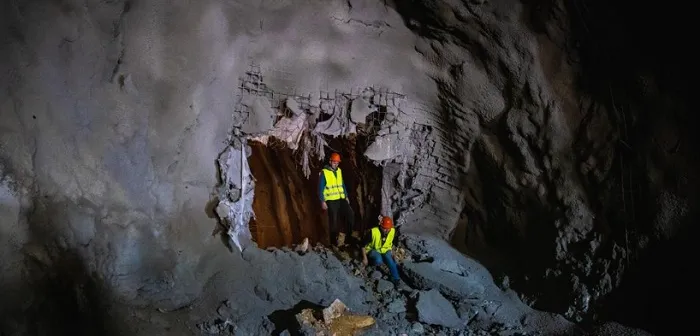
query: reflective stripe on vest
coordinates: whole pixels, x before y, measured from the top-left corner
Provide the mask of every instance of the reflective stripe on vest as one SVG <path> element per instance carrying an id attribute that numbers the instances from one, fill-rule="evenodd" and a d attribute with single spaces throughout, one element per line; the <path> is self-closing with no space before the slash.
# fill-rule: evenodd
<path id="1" fill-rule="evenodd" d="M 323 171 L 325 177 L 326 183 L 325 189 L 323 193 L 324 197 L 324 200 L 328 201 L 332 200 L 345 199 L 345 192 L 343 186 L 343 179 L 341 169 L 337 168 L 336 172 L 337 174 L 337 178 L 333 171 L 324 168 Z"/>
<path id="2" fill-rule="evenodd" d="M 381 255 L 391 250 L 393 246 L 393 241 L 395 233 L 395 229 L 391 228 L 387 235 L 386 239 L 383 245 L 382 245 L 380 228 L 375 227 L 371 229 L 371 233 L 372 239 L 370 243 L 365 247 L 365 252 L 369 252 L 372 250 L 377 250 Z"/>

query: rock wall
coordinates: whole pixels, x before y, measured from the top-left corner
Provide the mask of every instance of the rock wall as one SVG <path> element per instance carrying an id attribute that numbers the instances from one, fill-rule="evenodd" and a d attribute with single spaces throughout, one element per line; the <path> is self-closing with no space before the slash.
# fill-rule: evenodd
<path id="1" fill-rule="evenodd" d="M 240 100 L 240 82 L 253 61 L 273 73 L 265 81 L 280 92 L 313 92 L 356 89 L 373 85 L 402 93 L 420 100 L 430 98 L 435 91 L 433 82 L 419 70 L 430 65 L 413 52 L 414 35 L 403 26 L 397 13 L 380 3 L 317 2 L 293 3 L 284 1 L 248 2 L 93 1 L 29 2 L 3 2 L 2 7 L 0 118 L 2 125 L 0 143 L 3 183 L 3 270 L 3 291 L 22 293 L 21 266 L 31 259 L 41 260 L 47 271 L 61 254 L 78 255 L 92 274 L 121 300 L 173 308 L 192 300 L 219 266 L 210 257 L 225 251 L 218 237 L 211 234 L 218 226 L 210 201 L 218 194 L 217 158 L 228 145 Z M 270 123 L 262 113 L 254 113 L 253 130 Z M 410 55 L 404 62 L 395 62 L 396 55 Z M 258 112 L 266 106 L 253 102 Z"/>
<path id="2" fill-rule="evenodd" d="M 620 193 L 613 169 L 625 140 L 619 107 L 576 81 L 581 65 L 568 39 L 573 9 L 555 1 L 533 5 L 510 1 L 396 1 L 198 1 L 6 1 L 1 5 L 0 100 L 0 177 L 3 290 L 18 294 L 29 285 L 22 266 L 34 261 L 45 273 L 66 256 L 83 260 L 87 273 L 123 301 L 177 308 L 196 298 L 206 281 L 223 266 L 211 257 L 225 252 L 213 231 L 220 231 L 220 217 L 240 216 L 231 210 L 211 209 L 216 201 L 241 199 L 240 186 L 252 187 L 252 180 L 238 181 L 238 196 L 226 176 L 241 156 L 242 138 L 274 133 L 280 104 L 298 104 L 306 117 L 336 113 L 312 129 L 318 134 L 334 135 L 352 131 L 357 121 L 370 114 L 369 106 L 385 115 L 365 156 L 383 166 L 382 212 L 391 213 L 403 231 L 449 238 L 459 223 L 468 234 L 467 249 L 483 258 L 500 259 L 499 268 L 515 276 L 514 288 L 528 293 L 536 304 L 580 319 L 596 301 L 618 285 L 635 245 L 642 247 L 645 235 L 627 236 L 628 228 L 636 223 L 625 210 L 623 217 L 613 213 L 634 196 Z M 659 211 L 645 213 L 663 222 L 689 214 L 693 198 L 662 188 L 660 169 L 650 170 Z M 231 222 L 234 237 L 247 237 L 247 213 Z M 664 143 L 674 143 L 674 126 L 658 134 Z M 654 226 L 669 235 L 681 226 Z M 654 161 L 653 152 L 638 162 Z M 4 293 L 17 304 L 24 299 Z M 526 288 L 518 279 L 531 279 Z M 678 161 L 664 161 L 668 168 Z"/>
<path id="3" fill-rule="evenodd" d="M 559 295 L 572 291 L 574 296 L 562 296 L 543 305 L 563 313 L 575 301 L 571 315 L 587 309 L 591 291 L 606 292 L 608 274 L 619 266 L 619 261 L 594 266 L 593 258 L 602 248 L 619 253 L 620 246 L 601 246 L 602 234 L 596 231 L 596 216 L 579 170 L 582 159 L 577 151 L 577 134 L 584 130 L 586 98 L 580 96 L 573 80 L 576 66 L 569 61 L 566 46 L 561 41 L 533 31 L 531 17 L 533 7 L 518 4 L 466 2 L 452 2 L 450 9 L 410 1 L 398 3 L 396 8 L 404 17 L 407 25 L 430 42 L 417 49 L 428 58 L 441 60 L 442 71 L 434 74 L 439 91 L 439 119 L 443 126 L 436 129 L 442 136 L 442 153 L 438 155 L 436 171 L 447 172 L 443 182 L 452 185 L 440 199 L 453 199 L 457 202 L 431 202 L 442 205 L 438 217 L 429 220 L 444 223 L 443 237 L 449 234 L 461 216 L 467 218 L 468 234 L 476 252 L 483 245 L 504 253 L 506 262 L 500 265 L 513 273 L 525 273 L 531 277 L 555 279 L 539 288 L 556 288 Z M 546 7 L 557 15 L 548 23 L 553 30 L 567 31 L 565 8 Z M 589 131 L 597 136 L 616 136 L 608 129 L 610 124 L 604 115 L 595 120 L 601 127 Z M 590 285 L 582 279 L 594 279 Z M 529 288 L 538 288 L 535 280 Z"/>
<path id="4" fill-rule="evenodd" d="M 291 152 L 285 145 L 278 142 L 270 143 L 268 147 L 261 143 L 251 143 L 252 154 L 250 158 L 251 171 L 256 180 L 253 207 L 255 217 L 249 224 L 253 239 L 259 247 L 276 246 L 274 247 L 290 246 L 301 243 L 307 237 L 313 245 L 317 242 L 328 244 L 328 234 L 318 199 L 317 182 L 309 181 L 300 173 L 301 169 Z"/>
<path id="5" fill-rule="evenodd" d="M 682 257 L 694 251 L 693 237 L 698 234 L 697 219 L 698 161 L 693 149 L 688 144 L 697 142 L 697 132 L 693 131 L 698 118 L 691 108 L 694 100 L 692 89 L 687 85 L 689 69 L 693 69 L 698 52 L 681 42 L 692 36 L 690 7 L 660 8 L 650 5 L 634 6 L 624 1 L 613 6 L 596 1 L 584 5 L 577 1 L 566 8 L 579 19 L 573 20 L 572 33 L 580 43 L 579 52 L 582 70 L 582 87 L 598 102 L 607 101 L 620 134 L 620 140 L 616 145 L 615 168 L 609 172 L 619 177 L 596 184 L 591 182 L 590 192 L 605 196 L 607 190 L 625 190 L 625 202 L 609 202 L 601 196 L 598 213 L 609 219 L 600 231 L 609 232 L 610 239 L 630 248 L 629 259 L 620 287 L 604 303 L 603 316 L 612 317 L 622 322 L 642 326 L 658 333 L 682 332 L 680 325 L 691 316 L 689 311 L 667 308 L 684 302 L 698 300 L 698 295 L 677 285 L 685 281 L 686 267 Z M 649 20 L 660 18 L 669 23 L 656 27 L 649 25 Z M 619 216 L 621 209 L 625 210 L 627 216 Z M 665 293 L 660 295 L 646 293 Z"/>

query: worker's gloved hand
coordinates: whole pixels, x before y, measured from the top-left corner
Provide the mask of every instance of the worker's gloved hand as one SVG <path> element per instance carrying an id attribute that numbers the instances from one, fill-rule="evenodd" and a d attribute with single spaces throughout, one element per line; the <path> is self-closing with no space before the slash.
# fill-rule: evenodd
<path id="1" fill-rule="evenodd" d="M 323 210 L 327 210 L 328 208 L 327 204 L 325 203 L 327 202 L 322 202 L 321 206 Z"/>

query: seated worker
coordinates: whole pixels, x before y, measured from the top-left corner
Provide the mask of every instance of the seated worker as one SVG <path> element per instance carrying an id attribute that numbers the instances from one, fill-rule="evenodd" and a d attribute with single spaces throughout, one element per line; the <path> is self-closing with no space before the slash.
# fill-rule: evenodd
<path id="1" fill-rule="evenodd" d="M 392 283 L 396 286 L 399 284 L 399 275 L 397 266 L 392 256 L 392 249 L 395 236 L 395 231 L 391 218 L 382 215 L 378 226 L 371 229 L 365 238 L 366 245 L 363 249 L 363 264 L 368 266 L 368 256 L 372 259 L 373 265 L 378 266 L 385 262 L 390 270 Z"/>

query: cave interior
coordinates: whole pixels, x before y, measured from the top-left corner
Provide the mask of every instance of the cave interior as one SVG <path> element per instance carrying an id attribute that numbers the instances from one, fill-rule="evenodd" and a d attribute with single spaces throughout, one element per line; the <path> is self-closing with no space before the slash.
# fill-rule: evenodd
<path id="1" fill-rule="evenodd" d="M 300 152 L 292 150 L 283 142 L 272 137 L 266 145 L 252 140 L 248 142 L 253 154 L 248 158 L 252 174 L 256 180 L 253 207 L 255 214 L 249 223 L 253 239 L 260 248 L 291 246 L 299 244 L 307 237 L 311 244 L 321 243 L 329 246 L 327 216 L 321 208 L 318 193 L 318 175 L 328 160 L 324 158 L 316 158 L 310 166 L 311 173 L 307 178 L 302 170 Z M 342 170 L 345 183 L 349 190 L 350 204 L 355 214 L 354 233 L 363 232 L 376 224 L 377 215 L 380 214 L 382 168 L 362 155 L 369 144 L 368 135 L 354 134 L 349 136 L 337 137 L 327 136 L 328 152 L 338 152 L 342 158 L 339 166 Z"/>
<path id="2" fill-rule="evenodd" d="M 693 258 L 698 230 L 700 156 L 694 146 L 700 135 L 694 128 L 700 121 L 694 107 L 696 99 L 693 87 L 698 57 L 692 42 L 693 11 L 686 5 L 663 5 L 624 1 L 523 1 L 517 3 L 526 5 L 524 27 L 553 40 L 561 39 L 568 63 L 578 69 L 575 76 L 579 114 L 596 111 L 582 119 L 574 137 L 583 137 L 588 131 L 601 140 L 576 142 L 565 156 L 583 166 L 592 152 L 609 150 L 609 165 L 603 175 L 577 169 L 575 179 L 596 217 L 591 235 L 601 235 L 596 253 L 586 254 L 595 240 L 584 240 L 567 248 L 564 255 L 582 256 L 584 273 L 574 267 L 578 259 L 555 260 L 556 239 L 574 234 L 552 224 L 562 212 L 554 194 L 539 198 L 534 190 L 519 191 L 506 186 L 511 173 L 501 169 L 506 165 L 488 156 L 485 143 L 459 143 L 453 150 L 459 153 L 470 152 L 472 163 L 460 185 L 463 193 L 480 195 L 460 203 L 454 229 L 444 236 L 455 249 L 483 264 L 504 289 L 535 309 L 562 314 L 590 329 L 598 321 L 614 321 L 659 335 L 682 334 L 694 317 L 694 310 L 686 307 L 698 301 L 698 294 L 693 288 Z M 139 137 L 145 134 L 179 146 L 170 153 L 139 156 L 115 150 L 103 160 L 134 163 L 123 174 L 85 175 L 94 181 L 126 185 L 110 191 L 136 204 L 105 201 L 83 197 L 76 201 L 56 196 L 60 191 L 79 189 L 81 172 L 67 174 L 77 182 L 54 182 L 52 172 L 68 167 L 83 167 L 83 163 L 61 162 L 50 154 L 61 152 L 46 145 L 39 150 L 37 143 L 61 143 L 54 138 L 40 138 L 39 134 L 52 134 L 51 128 L 56 126 L 57 132 L 74 136 L 67 143 L 85 146 L 100 142 L 80 132 L 102 133 L 103 129 L 84 131 L 94 127 L 80 108 L 82 102 L 72 102 L 63 110 L 47 102 L 40 107 L 31 104 L 42 87 L 79 87 L 65 96 L 82 94 L 91 83 L 59 81 L 47 84 L 42 81 L 52 73 L 40 69 L 38 82 L 23 82 L 24 70 L 53 57 L 27 47 L 43 39 L 31 40 L 29 13 L 43 5 L 38 0 L 30 6 L 18 1 L 8 1 L 0 7 L 0 24 L 6 29 L 0 36 L 10 47 L 0 50 L 3 82 L 9 83 L 0 100 L 1 125 L 0 162 L 2 187 L 11 186 L 14 194 L 25 193 L 30 201 L 2 192 L 3 209 L 20 209 L 2 219 L 2 238 L 8 251 L 17 245 L 19 260 L 8 258 L 2 269 L 8 285 L 0 295 L 1 335 L 7 330 L 23 330 L 25 335 L 106 333 L 111 319 L 106 315 L 110 292 L 108 284 L 123 290 L 121 299 L 152 310 L 150 305 L 164 304 L 157 312 L 172 314 L 178 322 L 193 303 L 220 304 L 219 292 L 200 302 L 196 298 L 201 283 L 210 282 L 187 274 L 208 274 L 211 266 L 191 266 L 190 261 L 210 258 L 229 268 L 230 255 L 194 251 L 188 260 L 186 248 L 198 244 L 181 237 L 196 236 L 210 229 L 191 224 L 199 219 L 180 210 L 175 217 L 182 219 L 183 225 L 163 219 L 157 211 L 150 213 L 138 202 L 148 195 L 161 193 L 137 189 L 157 181 L 140 164 L 157 156 L 168 157 L 200 151 L 205 146 L 182 149 L 184 139 L 199 121 L 179 125 L 177 121 L 149 120 L 141 122 L 146 126 L 120 125 L 121 121 L 95 119 L 94 124 L 111 124 L 119 133 L 110 137 L 119 140 L 134 151 L 140 151 Z M 250 287 L 249 291 L 221 295 L 239 296 L 252 307 L 261 301 L 260 308 L 236 307 L 264 316 L 285 325 L 294 323 L 290 314 L 299 312 L 295 304 L 272 302 L 279 284 L 257 285 L 258 280 L 273 277 L 257 269 L 251 260 L 284 266 L 290 259 L 277 255 L 281 248 L 295 247 L 307 237 L 312 244 L 328 244 L 327 219 L 318 202 L 318 173 L 332 152 L 338 152 L 355 216 L 354 229 L 360 233 L 375 224 L 377 215 L 391 211 L 394 202 L 381 192 L 388 175 L 383 162 L 371 160 L 365 155 L 386 121 L 384 106 L 369 114 L 356 132 L 312 138 L 308 132 L 302 133 L 301 140 L 322 143 L 323 150 L 309 154 L 272 135 L 264 143 L 249 136 L 240 146 L 250 150 L 247 162 L 254 183 L 251 218 L 245 224 L 257 246 L 271 253 L 259 256 L 260 251 L 240 248 L 234 259 L 255 274 L 251 279 L 223 281 L 219 288 Z M 442 34 L 455 34 L 455 44 L 480 49 L 460 38 L 469 39 L 439 19 L 443 16 L 459 21 L 464 18 L 420 1 L 390 1 L 383 4 L 403 16 L 403 22 L 417 37 L 435 39 L 419 52 L 427 58 L 437 58 L 448 38 L 437 38 Z M 115 57 L 103 57 L 116 65 L 104 66 L 106 74 L 119 80 L 106 80 L 99 85 L 113 85 L 120 94 L 132 94 L 148 86 L 139 82 L 138 73 L 115 75 L 130 65 L 123 45 Z M 206 189 L 202 194 L 210 198 L 211 181 L 203 182 L 178 171 L 178 162 L 203 162 L 207 160 L 189 157 L 164 164 L 162 181 L 184 186 L 183 190 Z M 104 1 L 110 5 L 116 2 L 120 10 L 104 10 L 119 15 L 100 21 L 100 33 L 122 45 L 122 20 L 140 7 L 130 1 Z M 88 54 L 79 48 L 79 39 L 62 36 L 57 40 L 59 68 L 65 67 L 76 54 Z M 611 288 L 590 307 L 578 301 L 581 296 L 572 289 L 580 283 L 592 284 L 588 289 L 600 291 L 600 282 Z M 513 136 L 505 131 L 508 120 L 504 117 L 481 125 L 488 136 L 501 139 Z M 223 239 L 229 239 L 224 216 L 212 214 L 214 206 L 196 206 L 198 215 L 206 212 Z M 317 283 L 339 283 L 338 288 L 349 284 L 318 268 L 319 279 L 303 291 L 313 292 Z M 72 18 L 81 6 L 55 0 L 49 7 L 57 6 L 61 15 Z M 68 128 L 60 122 L 63 111 L 76 111 L 79 130 Z M 447 127 L 462 127 L 465 121 L 453 119 L 452 110 L 440 106 Z M 595 134 L 593 121 L 607 119 L 613 131 L 606 135 Z M 179 96 L 171 82 L 155 90 L 154 96 Z M 560 11 L 565 11 L 569 20 L 561 32 L 551 28 Z M 198 284 L 177 293 L 170 302 L 168 290 L 188 281 Z M 298 302 L 308 302 L 299 289 L 280 285 Z M 483 59 L 480 66 L 492 61 L 499 72 L 509 72 L 503 60 Z M 273 124 L 284 118 L 294 118 L 295 114 L 268 108 L 276 115 Z M 582 317 L 567 311 L 573 304 L 587 306 Z M 171 106 L 159 101 L 150 107 L 164 115 Z M 439 98 L 453 103 L 459 99 L 459 94 L 442 92 Z M 346 23 L 385 27 L 381 23 L 348 19 Z M 118 269 L 128 259 L 138 260 L 139 267 Z M 149 176 L 143 180 L 114 181 L 123 176 Z M 455 198 L 432 199 L 433 203 L 459 203 Z M 151 208 L 165 209 L 169 202 L 158 199 Z M 26 58 L 26 63 L 18 63 L 6 49 Z M 501 14 L 506 2 L 493 0 L 493 4 Z M 523 213 L 521 217 L 504 212 L 515 207 Z M 197 105 L 180 103 L 189 113 Z M 322 114 L 314 122 L 326 122 L 330 116 Z M 307 306 L 320 309 L 318 297 Z M 17 234 L 19 224 L 27 226 L 26 233 Z M 171 325 L 155 317 L 149 323 Z M 107 187 L 97 185 L 100 194 L 108 194 Z M 22 84 L 31 89 L 20 97 Z M 510 93 L 512 83 L 506 81 L 505 93 Z M 449 160 L 465 162 L 458 154 Z M 221 115 L 228 117 L 230 105 L 226 107 Z M 95 161 L 92 154 L 84 154 L 89 162 Z M 309 175 L 304 168 L 303 161 L 308 160 Z M 41 168 L 49 173 L 32 175 Z M 80 228 L 91 233 L 82 238 Z M 677 217 L 664 223 L 665 215 Z M 51 158 L 43 162 L 35 159 L 42 156 Z M 451 75 L 459 68 L 451 63 Z M 19 168 L 29 165 L 30 174 Z M 468 1 L 472 5 L 492 2 Z M 451 89 L 440 77 L 437 82 Z M 176 135 L 169 135 L 167 129 L 175 129 Z M 131 115 L 119 118 L 139 120 Z M 9 272 L 21 274 L 15 280 Z M 513 19 L 504 14 L 497 19 Z M 84 5 L 86 14 L 93 7 Z M 246 183 L 242 176 L 238 188 Z M 474 54 L 489 54 L 479 49 Z M 541 274 L 559 274 L 549 278 Z M 210 85 L 216 80 L 205 78 Z M 207 150 L 216 153 L 220 148 Z"/>

